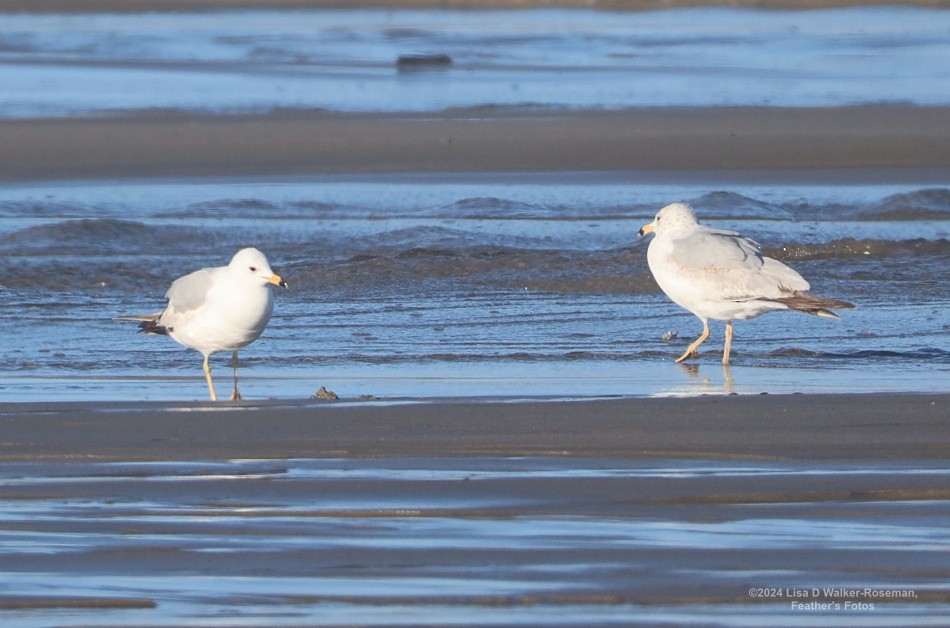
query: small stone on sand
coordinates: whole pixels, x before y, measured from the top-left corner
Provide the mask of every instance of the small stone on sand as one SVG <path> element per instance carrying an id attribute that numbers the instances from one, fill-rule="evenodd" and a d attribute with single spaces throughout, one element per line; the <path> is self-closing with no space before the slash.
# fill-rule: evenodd
<path id="1" fill-rule="evenodd" d="M 319 390 L 312 396 L 313 399 L 324 400 L 338 400 L 339 398 L 335 392 L 328 390 L 322 385 Z"/>

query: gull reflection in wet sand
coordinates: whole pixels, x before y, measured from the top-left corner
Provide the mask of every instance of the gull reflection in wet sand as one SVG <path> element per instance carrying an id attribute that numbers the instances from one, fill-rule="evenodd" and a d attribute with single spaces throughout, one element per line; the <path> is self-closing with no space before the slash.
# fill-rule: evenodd
<path id="1" fill-rule="evenodd" d="M 696 388 L 701 389 L 701 394 L 732 394 L 734 391 L 734 382 L 729 365 L 721 365 L 723 373 L 723 379 L 721 391 L 714 383 L 710 377 L 700 374 L 700 367 L 696 364 L 679 363 L 678 366 L 691 378 L 697 380 Z"/>

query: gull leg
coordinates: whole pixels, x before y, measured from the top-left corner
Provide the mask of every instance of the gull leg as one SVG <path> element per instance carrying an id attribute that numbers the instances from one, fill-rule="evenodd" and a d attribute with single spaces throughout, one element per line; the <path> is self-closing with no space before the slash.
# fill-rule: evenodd
<path id="1" fill-rule="evenodd" d="M 703 332 L 687 349 L 680 357 L 675 360 L 675 363 L 679 363 L 696 354 L 696 348 L 700 345 L 709 337 L 710 333 L 708 322 L 707 320 L 703 320 Z"/>
<path id="2" fill-rule="evenodd" d="M 209 364 L 209 355 L 204 355 L 203 368 L 208 386 L 210 395 L 210 401 L 217 401 L 211 375 L 211 370 Z"/>
<path id="3" fill-rule="evenodd" d="M 238 388 L 238 352 L 234 350 L 232 360 L 233 366 L 234 384 L 234 388 L 232 393 L 231 400 L 241 400 L 242 398 Z"/>
<path id="4" fill-rule="evenodd" d="M 722 366 L 729 366 L 731 346 L 733 334 L 733 327 L 731 321 L 727 321 L 725 329 L 725 341 L 722 362 Z"/>

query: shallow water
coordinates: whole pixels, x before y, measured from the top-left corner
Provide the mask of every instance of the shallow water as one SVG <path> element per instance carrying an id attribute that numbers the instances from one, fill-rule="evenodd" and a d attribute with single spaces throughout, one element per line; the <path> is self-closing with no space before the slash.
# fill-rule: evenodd
<path id="1" fill-rule="evenodd" d="M 372 460 L 319 459 L 116 463 L 2 463 L 0 472 L 5 507 L 0 512 L 0 585 L 4 600 L 73 600 L 62 607 L 3 611 L 4 620 L 21 625 L 191 625 L 225 619 L 229 625 L 372 624 L 522 623 L 548 625 L 588 625 L 639 622 L 752 624 L 770 621 L 938 625 L 947 603 L 876 603 L 873 609 L 832 613 L 793 612 L 787 599 L 751 604 L 749 586 L 812 590 L 827 587 L 914 591 L 920 597 L 939 589 L 924 563 L 947 551 L 946 505 L 938 501 L 832 501 L 684 506 L 656 504 L 650 495 L 697 494 L 728 480 L 733 490 L 770 490 L 779 477 L 785 490 L 812 490 L 846 478 L 851 486 L 871 486 L 897 476 L 928 483 L 948 472 L 938 465 L 894 463 L 876 465 L 763 463 L 661 460 L 531 458 L 407 459 Z M 77 609 L 75 600 L 99 603 L 99 608 Z M 692 600 L 691 591 L 702 592 L 702 603 Z M 668 598 L 673 583 L 680 601 Z"/>
<path id="2" fill-rule="evenodd" d="M 241 353 L 248 397 L 306 397 L 324 384 L 343 396 L 694 394 L 708 392 L 947 391 L 950 380 L 950 188 L 902 183 L 819 185 L 721 182 L 652 182 L 631 175 L 576 174 L 566 175 L 510 175 L 333 177 L 201 180 L 100 181 L 8 185 L 0 189 L 0 279 L 5 314 L 0 321 L 1 399 L 202 398 L 200 356 L 166 338 L 145 336 L 113 317 L 158 311 L 171 280 L 196 268 L 224 264 L 240 246 L 258 245 L 292 287 L 278 292 L 275 314 L 263 338 Z M 789 313 L 772 314 L 737 324 L 733 370 L 724 374 L 717 364 L 723 330 L 716 325 L 698 370 L 682 369 L 669 363 L 700 330 L 700 322 L 661 295 L 646 267 L 646 241 L 635 234 L 660 206 L 677 199 L 690 200 L 705 223 L 746 233 L 811 280 L 813 292 L 857 303 L 837 321 Z M 219 389 L 228 385 L 226 359 L 218 357 Z"/>
<path id="3" fill-rule="evenodd" d="M 142 336 L 115 316 L 156 311 L 171 280 L 198 267 L 222 264 L 241 246 L 258 245 L 288 281 L 264 337 L 241 353 L 245 397 L 305 398 L 323 384 L 345 397 L 375 396 L 365 403 L 401 403 L 404 397 L 500 397 L 950 391 L 950 181 L 943 171 L 908 177 L 885 173 L 853 182 L 839 173 L 807 173 L 756 182 L 753 174 L 414 175 L 4 183 L 0 188 L 0 401 L 206 398 L 199 356 L 166 338 Z M 934 591 L 933 565 L 948 547 L 945 500 L 685 505 L 652 504 L 641 495 L 656 483 L 669 483 L 688 496 L 721 482 L 827 490 L 832 486 L 928 486 L 946 480 L 946 465 L 907 463 L 866 464 L 481 458 L 479 459 L 0 463 L 0 605 L 11 598 L 58 601 L 61 607 L 2 611 L 3 622 L 18 625 L 536 624 L 630 624 L 942 625 L 949 611 L 945 602 L 895 603 L 830 615 L 791 610 L 788 603 L 749 603 L 749 586 L 824 586 Z M 160 109 L 229 113 L 293 108 L 350 111 L 479 111 L 498 107 L 611 108 L 651 105 L 830 105 L 887 101 L 950 104 L 950 12 L 877 8 L 793 13 L 709 9 L 642 13 L 369 11 L 235 12 L 170 15 L 4 15 L 0 39 L 0 118 L 51 117 Z M 720 325 L 697 366 L 671 364 L 700 328 L 699 321 L 667 301 L 649 276 L 638 228 L 672 200 L 690 200 L 707 224 L 744 231 L 809 278 L 816 292 L 858 303 L 838 321 L 780 313 L 738 324 L 731 370 L 719 367 Z M 400 73 L 394 60 L 406 53 L 449 54 L 449 69 Z M 228 360 L 215 357 L 219 395 L 229 388 Z M 704 602 L 656 603 L 672 591 Z"/>
<path id="4" fill-rule="evenodd" d="M 479 174 L 6 183 L 0 192 L 0 400 L 204 398 L 199 358 L 166 338 L 143 337 L 113 317 L 160 310 L 169 282 L 196 268 L 224 264 L 240 246 L 258 245 L 290 283 L 263 338 L 242 353 L 246 397 L 306 397 L 324 384 L 343 396 L 686 394 L 780 392 L 949 390 L 950 183 L 944 171 L 910 176 L 880 173 L 849 184 L 842 174 L 811 172 L 757 183 L 754 173 L 653 174 Z M 620 108 L 647 105 L 836 105 L 885 101 L 950 104 L 950 12 L 916 8 L 883 7 L 825 11 L 759 11 L 725 8 L 646 12 L 538 11 L 268 11 L 143 14 L 4 15 L 0 51 L 0 117 L 38 117 L 152 109 L 223 112 L 324 108 L 342 111 L 430 111 L 507 106 Z M 716 327 L 698 371 L 669 364 L 700 331 L 700 323 L 659 294 L 645 264 L 646 243 L 634 235 L 661 205 L 689 199 L 707 224 L 741 230 L 806 275 L 816 292 L 859 304 L 839 322 L 781 313 L 738 324 L 732 372 L 716 366 L 722 331 Z M 395 60 L 411 53 L 450 54 L 454 64 L 447 71 L 399 72 Z M 226 359 L 217 357 L 220 389 L 226 386 Z"/>
<path id="5" fill-rule="evenodd" d="M 764 11 L 717 8 L 640 12 L 610 12 L 579 10 L 489 11 L 252 11 L 170 14 L 4 15 L 0 43 L 0 117 L 34 117 L 162 109 L 223 112 L 258 112 L 284 108 L 344 111 L 437 111 L 454 108 L 477 112 L 484 107 L 599 108 L 612 109 L 639 106 L 779 105 L 824 106 L 871 102 L 950 103 L 950 11 L 906 7 L 875 7 L 816 11 Z M 422 71 L 400 71 L 395 64 L 400 55 L 449 55 L 451 67 Z"/>

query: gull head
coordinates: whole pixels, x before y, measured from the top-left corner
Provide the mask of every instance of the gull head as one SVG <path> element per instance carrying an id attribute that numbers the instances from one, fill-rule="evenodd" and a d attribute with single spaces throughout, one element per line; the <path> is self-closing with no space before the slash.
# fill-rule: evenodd
<path id="1" fill-rule="evenodd" d="M 237 252 L 228 265 L 228 272 L 238 277 L 245 279 L 250 283 L 260 285 L 272 284 L 286 289 L 287 284 L 281 277 L 273 272 L 264 254 L 255 248 L 246 248 Z"/>
<path id="2" fill-rule="evenodd" d="M 643 226 L 638 232 L 640 237 L 652 232 L 661 237 L 674 237 L 686 233 L 698 224 L 692 208 L 687 203 L 673 203 L 662 208 L 656 215 L 653 221 Z"/>

